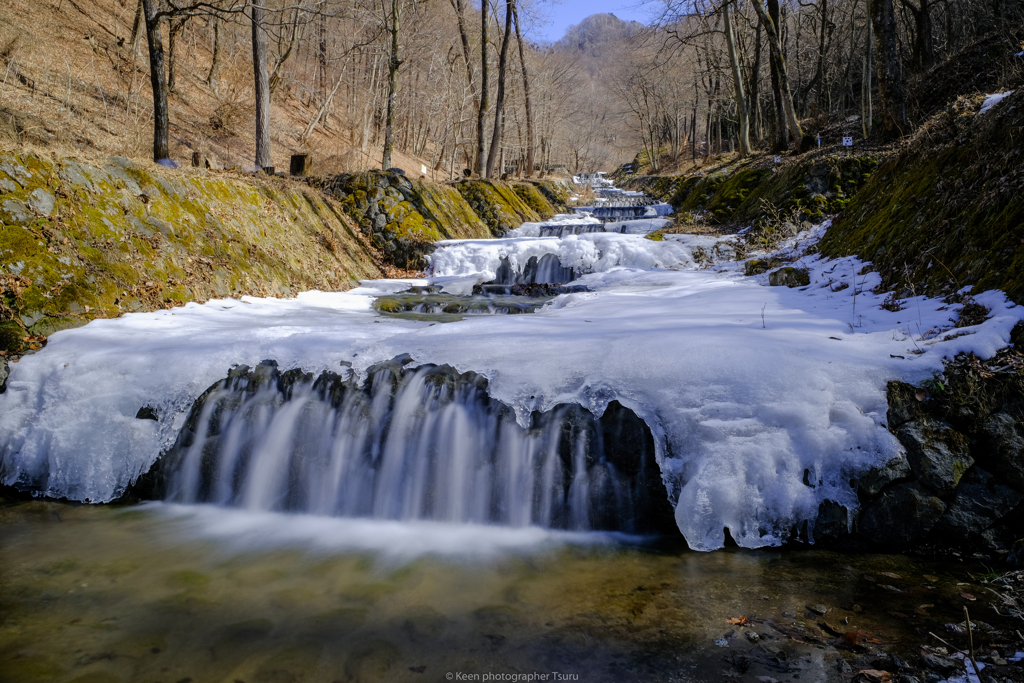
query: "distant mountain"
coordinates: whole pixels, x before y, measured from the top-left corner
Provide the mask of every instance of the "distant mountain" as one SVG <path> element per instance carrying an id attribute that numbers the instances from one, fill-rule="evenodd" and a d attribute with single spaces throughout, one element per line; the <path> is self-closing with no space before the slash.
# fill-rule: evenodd
<path id="1" fill-rule="evenodd" d="M 609 13 L 601 13 L 588 16 L 579 23 L 569 27 L 562 39 L 556 42 L 555 49 L 561 51 L 576 51 L 599 57 L 612 44 L 628 39 L 643 29 L 643 25 L 635 21 L 625 21 Z"/>

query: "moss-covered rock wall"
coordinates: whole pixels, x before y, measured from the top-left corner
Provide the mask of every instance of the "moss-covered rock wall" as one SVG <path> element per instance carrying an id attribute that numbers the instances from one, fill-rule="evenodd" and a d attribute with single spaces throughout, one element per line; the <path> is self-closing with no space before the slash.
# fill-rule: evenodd
<path id="1" fill-rule="evenodd" d="M 904 150 L 881 164 L 862 191 L 856 194 L 821 242 L 821 251 L 828 255 L 855 254 L 874 263 L 887 287 L 904 288 L 911 283 L 935 293 L 972 285 L 979 291 L 1000 288 L 1016 301 L 1024 301 L 1024 160 L 1021 143 L 1024 138 L 1024 91 L 1019 89 L 991 110 L 979 115 L 982 97 L 959 99 L 927 123 Z"/>
<path id="2" fill-rule="evenodd" d="M 489 237 L 489 228 L 473 210 L 456 188 L 420 180 L 411 180 L 400 173 L 372 171 L 358 174 L 346 174 L 309 181 L 314 185 L 338 199 L 348 215 L 358 224 L 360 229 L 389 262 L 401 268 L 422 268 L 422 256 L 431 250 L 433 242 L 443 239 Z"/>
<path id="3" fill-rule="evenodd" d="M 764 157 L 751 159 L 704 174 L 692 174 L 677 176 L 631 178 L 624 183 L 630 189 L 641 190 L 658 199 L 672 204 L 679 212 L 706 214 L 711 221 L 720 224 L 736 222 L 756 221 L 768 212 L 798 221 L 805 220 L 817 221 L 843 210 L 868 179 L 878 163 L 878 157 L 847 154 L 816 155 L 777 166 Z"/>
<path id="4" fill-rule="evenodd" d="M 13 354 L 33 348 L 54 331 L 81 325 L 96 317 L 115 317 L 123 312 L 157 309 L 208 298 L 246 295 L 289 296 L 308 289 L 343 290 L 360 279 L 380 276 L 373 250 L 352 226 L 336 203 L 304 184 L 266 176 L 246 176 L 196 170 L 174 171 L 115 157 L 102 162 L 58 160 L 35 155 L 0 153 L 0 353 Z"/>
<path id="5" fill-rule="evenodd" d="M 514 184 L 506 182 L 480 179 L 466 179 L 458 182 L 456 187 L 471 208 L 488 226 L 493 236 L 500 236 L 517 227 L 524 221 L 541 221 L 543 217 L 517 194 Z M 548 204 L 549 217 L 554 214 L 553 208 Z"/>

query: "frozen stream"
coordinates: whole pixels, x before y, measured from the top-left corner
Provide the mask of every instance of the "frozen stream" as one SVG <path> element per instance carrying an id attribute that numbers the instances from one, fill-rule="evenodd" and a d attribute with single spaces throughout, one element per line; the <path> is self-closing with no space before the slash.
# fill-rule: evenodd
<path id="1" fill-rule="evenodd" d="M 412 281 L 370 281 L 347 293 L 307 292 L 293 299 L 218 300 L 160 312 L 131 314 L 53 335 L 44 351 L 20 360 L 0 401 L 0 447 L 4 483 L 76 500 L 107 501 L 116 497 L 175 443 L 197 398 L 236 365 L 254 366 L 271 358 L 282 371 L 299 368 L 312 375 L 352 372 L 353 387 L 368 379 L 368 370 L 407 354 L 410 369 L 432 363 L 485 379 L 487 400 L 499 402 L 509 426 L 496 428 L 488 413 L 443 393 L 395 409 L 368 438 L 354 436 L 360 408 L 348 408 L 344 440 L 329 429 L 318 437 L 325 469 L 302 474 L 320 486 L 329 470 L 343 484 L 364 490 L 343 472 L 360 472 L 376 502 L 350 506 L 331 489 L 329 509 L 288 505 L 296 458 L 308 449 L 298 403 L 276 404 L 251 414 L 239 433 L 271 447 L 264 468 L 230 469 L 250 457 L 246 446 L 223 462 L 224 476 L 249 476 L 241 487 L 213 496 L 209 482 L 179 500 L 211 501 L 263 510 L 291 509 L 361 515 L 591 528 L 583 509 L 601 477 L 619 487 L 607 466 L 596 474 L 588 458 L 605 456 L 550 444 L 535 416 L 576 403 L 597 421 L 613 401 L 643 419 L 652 433 L 655 460 L 678 526 L 690 548 L 709 551 L 724 545 L 726 529 L 743 548 L 779 545 L 805 520 L 812 525 L 822 500 L 857 505 L 850 478 L 894 455 L 899 445 L 885 427 L 885 381 L 898 378 L 919 382 L 940 369 L 942 360 L 964 350 L 988 357 L 1007 343 L 1011 329 L 1024 312 L 996 291 L 976 296 L 993 314 L 981 325 L 952 330 L 957 306 L 918 296 L 897 313 L 884 310 L 871 290 L 879 280 L 854 259 L 799 258 L 799 265 L 810 269 L 811 286 L 797 289 L 767 286 L 767 275 L 744 277 L 742 264 L 725 260 L 733 252 L 729 239 L 676 235 L 654 242 L 643 235 L 596 232 L 544 238 L 530 225 L 506 239 L 444 242 L 432 256 L 431 277 Z M 416 286 L 438 288 L 444 295 L 469 295 L 475 286 L 528 271 L 571 272 L 583 290 L 557 295 L 533 314 L 479 315 L 447 323 L 380 315 L 373 302 Z M 515 422 L 522 448 L 500 461 L 544 468 L 542 453 L 571 452 L 561 470 L 520 487 L 523 496 L 563 495 L 564 513 L 507 513 L 498 493 L 482 498 L 478 487 L 506 474 L 476 452 L 447 456 L 478 437 L 494 454 L 502 450 Z M 438 471 L 416 474 L 414 452 L 433 453 L 458 478 L 446 500 L 431 502 Z M 422 410 L 404 441 L 396 442 L 388 425 Z M 784 254 L 796 257 L 824 228 L 785 245 Z M 398 503 L 414 475 L 423 504 Z M 396 449 L 392 471 L 377 466 L 388 448 Z M 351 452 L 330 446 L 341 441 L 353 444 Z M 197 450 L 193 468 L 208 467 Z"/>

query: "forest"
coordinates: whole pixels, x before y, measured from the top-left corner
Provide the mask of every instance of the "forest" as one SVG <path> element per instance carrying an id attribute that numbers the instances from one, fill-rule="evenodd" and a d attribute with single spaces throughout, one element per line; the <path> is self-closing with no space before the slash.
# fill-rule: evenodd
<path id="1" fill-rule="evenodd" d="M 463 175 L 533 177 L 553 171 L 610 170 L 636 159 L 653 172 L 682 168 L 723 152 L 806 150 L 824 133 L 831 143 L 842 137 L 888 141 L 907 135 L 930 113 L 928 96 L 1000 80 L 1014 64 L 985 62 L 984 47 L 995 42 L 1019 45 L 1021 3 L 1010 0 L 831 0 L 753 3 L 669 0 L 657 6 L 658 19 L 646 26 L 604 13 L 583 18 L 554 44 L 530 40 L 546 13 L 543 3 L 510 0 L 478 6 L 466 1 L 287 0 L 194 2 L 182 0 L 68 0 L 53 21 L 88 29 L 84 39 L 46 41 L 32 5 L 0 33 L 0 57 L 5 68 L 0 105 L 18 142 L 63 142 L 131 156 L 150 156 L 188 164 L 191 157 L 242 168 L 284 167 L 289 154 L 311 154 L 323 173 L 406 166 L 439 180 Z M 973 45 L 980 45 L 975 60 L 945 61 Z"/>

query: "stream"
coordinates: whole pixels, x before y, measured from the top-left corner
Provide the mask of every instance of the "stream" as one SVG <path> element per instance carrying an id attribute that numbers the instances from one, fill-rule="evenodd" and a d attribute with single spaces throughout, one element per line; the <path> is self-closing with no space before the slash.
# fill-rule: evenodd
<path id="1" fill-rule="evenodd" d="M 880 279 L 855 258 L 823 260 L 811 248 L 827 225 L 803 232 L 765 256 L 808 269 L 809 286 L 769 286 L 767 274 L 746 275 L 735 236 L 647 235 L 668 224 L 663 206 L 628 196 L 621 205 L 524 225 L 500 239 L 440 242 L 424 279 L 367 281 L 349 292 L 307 292 L 293 299 L 219 300 L 103 321 L 53 335 L 43 351 L 20 359 L 0 400 L 0 484 L 67 502 L 0 499 L 0 681 L 224 681 L 228 682 L 478 680 L 559 681 L 839 681 L 865 670 L 914 671 L 923 645 L 965 648 L 964 605 L 984 627 L 974 639 L 985 651 L 1009 649 L 1015 627 L 988 586 L 987 558 L 950 555 L 943 560 L 825 550 L 813 544 L 820 509 L 858 506 L 855 479 L 896 456 L 901 447 L 886 427 L 886 380 L 924 381 L 959 351 L 990 355 L 1003 346 L 1024 311 L 996 291 L 976 294 L 991 316 L 951 334 L 956 306 L 918 295 L 894 312 L 872 290 Z"/>

